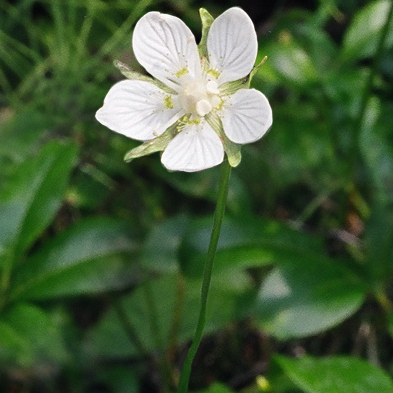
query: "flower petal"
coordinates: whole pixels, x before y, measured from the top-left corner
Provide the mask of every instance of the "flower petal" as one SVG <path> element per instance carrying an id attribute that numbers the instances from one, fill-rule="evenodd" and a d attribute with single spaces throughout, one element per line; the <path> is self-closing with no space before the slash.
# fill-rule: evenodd
<path id="1" fill-rule="evenodd" d="M 266 97 L 260 91 L 253 89 L 240 89 L 225 101 L 222 109 L 221 118 L 223 124 L 224 132 L 232 142 L 240 144 L 251 143 L 261 138 L 268 130 L 272 124 L 272 110 Z"/>
<path id="2" fill-rule="evenodd" d="M 146 81 L 130 80 L 124 80 L 114 85 L 109 91 L 104 101 L 104 105 L 96 112 L 96 119 L 105 126 L 114 131 L 134 139 L 144 141 L 152 139 L 163 133 L 166 129 L 183 115 L 181 107 L 177 103 L 177 96 L 173 96 L 165 92 L 156 86 Z"/>
<path id="3" fill-rule="evenodd" d="M 193 172 L 202 170 L 213 167 L 221 163 L 224 157 L 224 150 L 222 142 L 218 136 L 206 121 L 202 120 L 200 124 L 194 124 L 186 125 L 182 131 L 170 142 L 161 157 L 162 164 L 169 170 L 175 170 L 189 172 Z"/>
<path id="4" fill-rule="evenodd" d="M 242 9 L 234 7 L 229 9 L 222 14 L 212 23 L 207 39 L 207 47 L 210 65 L 211 69 L 219 74 L 218 80 L 219 84 L 230 81 L 236 80 L 246 76 L 252 69 L 256 60 L 258 43 L 256 34 L 253 23 L 248 15 Z"/>
<path id="5" fill-rule="evenodd" d="M 180 82 L 180 77 L 189 74 L 195 78 L 199 78 L 201 74 L 201 68 L 199 56 L 195 38 L 190 29 L 185 25 L 183 21 L 176 17 L 158 12 L 149 12 L 138 21 L 135 27 L 132 40 L 132 44 L 135 56 L 140 64 L 153 76 L 170 87 L 176 89 Z"/>

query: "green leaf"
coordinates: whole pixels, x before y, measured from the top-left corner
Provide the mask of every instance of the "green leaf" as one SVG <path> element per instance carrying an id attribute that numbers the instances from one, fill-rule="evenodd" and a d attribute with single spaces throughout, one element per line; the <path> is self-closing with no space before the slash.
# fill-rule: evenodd
<path id="1" fill-rule="evenodd" d="M 376 192 L 376 198 L 380 203 L 385 204 L 393 203 L 393 147 L 391 143 L 393 139 L 393 130 L 390 124 L 390 120 L 393 106 L 388 104 L 382 105 L 380 101 L 375 97 L 373 97 L 366 108 L 365 119 L 360 132 L 360 150 L 365 161 Z"/>
<path id="2" fill-rule="evenodd" d="M 226 270 L 240 270 L 249 267 L 261 266 L 277 262 L 290 261 L 293 255 L 301 255 L 308 250 L 321 252 L 322 248 L 320 239 L 291 228 L 273 220 L 239 219 L 224 218 L 214 264 L 214 272 L 218 274 Z M 195 221 L 187 233 L 180 249 L 180 262 L 183 273 L 190 277 L 201 277 L 203 273 L 203 268 L 210 237 L 212 226 L 211 218 Z"/>
<path id="3" fill-rule="evenodd" d="M 315 334 L 328 329 L 340 323 L 357 311 L 363 302 L 366 294 L 366 288 L 354 274 L 345 267 L 342 261 L 330 259 L 322 255 L 304 252 L 301 256 L 292 255 L 292 261 L 282 263 L 268 274 L 263 283 L 259 293 L 256 305 L 256 314 L 262 328 L 271 334 L 283 340 L 295 337 L 303 337 Z"/>
<path id="4" fill-rule="evenodd" d="M 141 266 L 150 271 L 158 273 L 171 273 L 178 271 L 179 266 L 178 259 L 178 250 L 184 234 L 190 223 L 190 217 L 183 215 L 168 219 L 159 224 L 154 227 L 148 236 L 143 247 L 141 258 Z"/>
<path id="5" fill-rule="evenodd" d="M 271 73 L 275 74 L 278 79 L 284 82 L 292 84 L 297 87 L 304 85 L 307 86 L 318 80 L 318 73 L 309 55 L 296 41 L 290 39 L 282 43 L 273 43 L 263 49 L 263 53 L 269 57 L 266 63 L 263 67 L 263 72 Z"/>
<path id="6" fill-rule="evenodd" d="M 114 309 L 109 311 L 105 317 L 93 331 L 92 340 L 92 347 L 97 353 L 109 358 L 118 357 L 126 357 L 137 354 L 144 355 L 144 353 L 140 353 L 140 345 L 143 349 L 143 352 L 149 352 L 155 349 L 163 349 L 167 343 L 172 319 L 175 312 L 175 308 L 176 288 L 178 284 L 176 275 L 170 274 L 157 279 L 150 280 L 138 287 L 133 293 L 126 297 L 121 302 L 121 306 L 125 313 L 130 325 L 132 325 L 141 345 L 135 341 L 131 342 Z"/>
<path id="7" fill-rule="evenodd" d="M 52 121 L 48 115 L 38 111 L 34 108 L 26 107 L 24 109 L 8 116 L 4 115 L 4 121 L 2 114 L 1 118 L 0 137 L 1 142 L 0 147 L 0 156 L 5 156 L 11 159 L 15 162 L 20 162 L 24 160 L 26 156 L 30 155 L 40 142 L 41 138 L 45 136 L 48 132 L 48 127 L 52 125 Z"/>
<path id="8" fill-rule="evenodd" d="M 367 251 L 366 256 L 367 267 L 370 274 L 368 275 L 373 286 L 383 284 L 392 272 L 391 262 L 393 255 L 392 243 L 393 235 L 393 147 L 391 143 L 393 139 L 393 130 L 390 124 L 391 115 L 393 108 L 391 104 L 382 103 L 378 98 L 372 97 L 367 105 L 363 123 L 360 131 L 359 146 L 369 176 L 373 200 L 372 211 L 366 226 L 365 241 Z"/>
<path id="9" fill-rule="evenodd" d="M 6 362 L 8 365 L 15 364 L 26 367 L 36 365 L 40 362 L 61 362 L 65 360 L 67 356 L 60 332 L 48 314 L 41 309 L 33 305 L 22 303 L 12 307 L 2 314 L 0 320 L 0 362 Z"/>
<path id="10" fill-rule="evenodd" d="M 0 250 L 12 247 L 15 259 L 19 258 L 25 250 L 33 244 L 53 218 L 61 204 L 68 181 L 69 175 L 75 161 L 77 150 L 75 145 L 71 143 L 61 143 L 53 141 L 47 144 L 36 157 L 24 161 L 20 166 L 14 176 L 1 191 L 0 198 Z"/>
<path id="11" fill-rule="evenodd" d="M 280 356 L 275 356 L 275 359 L 285 372 L 299 388 L 308 393 L 368 393 L 372 392 L 385 393 L 389 393 L 393 392 L 393 382 L 385 372 L 380 368 L 364 361 L 353 357 L 332 357 L 320 359 L 310 357 L 306 357 L 296 360 Z"/>
<path id="12" fill-rule="evenodd" d="M 369 57 L 374 55 L 381 32 L 387 18 L 391 2 L 390 0 L 382 0 L 373 2 L 372 2 L 359 11 L 348 28 L 344 37 L 341 56 L 345 60 L 351 61 L 365 57 Z M 385 49 L 393 45 L 393 30 L 391 27 L 385 41 Z"/>
<path id="13" fill-rule="evenodd" d="M 294 40 L 301 44 L 302 48 L 307 52 L 315 68 L 316 68 L 323 78 L 333 67 L 337 57 L 337 48 L 332 38 L 326 31 L 316 24 L 314 20 L 310 17 L 305 19 L 303 24 L 296 18 L 291 21 L 289 26 L 290 32 L 294 36 Z"/>
<path id="14" fill-rule="evenodd" d="M 130 273 L 127 262 L 117 256 L 122 253 L 136 251 L 136 245 L 130 238 L 129 227 L 124 222 L 106 218 L 96 218 L 85 220 L 65 231 L 50 241 L 46 242 L 44 246 L 21 265 L 15 274 L 9 296 L 13 300 L 24 298 L 44 299 L 58 296 L 71 296 L 83 293 L 94 293 L 113 288 L 122 287 L 129 278 Z"/>
<path id="15" fill-rule="evenodd" d="M 29 342 L 17 332 L 7 323 L 0 320 L 0 363 L 8 363 L 16 361 L 15 357 L 17 353 L 22 354 L 29 346 Z M 31 359 L 31 354 L 27 355 L 21 355 L 20 361 L 23 362 L 26 358 Z"/>
<path id="16" fill-rule="evenodd" d="M 115 310 L 110 310 L 96 327 L 90 332 L 88 345 L 94 352 L 90 356 L 102 356 L 106 358 L 121 358 L 138 355 L 142 355 L 138 347 L 142 346 L 144 352 L 150 352 L 157 349 L 162 350 L 171 345 L 188 340 L 192 337 L 196 326 L 199 303 L 201 280 L 185 280 L 178 274 L 168 274 L 161 277 L 149 280 L 140 286 L 128 296 L 122 299 L 121 306 L 141 345 L 131 341 Z M 248 315 L 250 299 L 254 299 L 254 292 L 248 282 L 244 282 L 237 273 L 231 278 L 234 285 L 228 284 L 227 277 L 213 277 L 209 297 L 207 323 L 205 331 L 206 334 L 216 331 L 228 323 Z"/>

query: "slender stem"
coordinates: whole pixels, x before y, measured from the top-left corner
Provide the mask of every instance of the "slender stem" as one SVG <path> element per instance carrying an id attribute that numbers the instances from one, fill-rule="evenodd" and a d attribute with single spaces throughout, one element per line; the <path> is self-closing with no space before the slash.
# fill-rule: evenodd
<path id="1" fill-rule="evenodd" d="M 186 393 L 188 389 L 189 380 L 191 372 L 192 363 L 202 338 L 204 329 L 206 322 L 206 314 L 208 294 L 210 286 L 214 260 L 220 233 L 226 203 L 231 167 L 226 159 L 221 168 L 217 203 L 214 216 L 214 221 L 205 265 L 204 269 L 204 273 L 201 291 L 200 303 L 200 307 L 197 325 L 193 341 L 186 358 L 181 372 L 178 390 L 178 393 Z"/>

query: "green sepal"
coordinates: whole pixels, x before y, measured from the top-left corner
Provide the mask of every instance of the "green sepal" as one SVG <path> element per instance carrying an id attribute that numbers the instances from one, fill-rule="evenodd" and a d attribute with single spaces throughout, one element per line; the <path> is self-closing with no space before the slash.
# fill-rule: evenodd
<path id="1" fill-rule="evenodd" d="M 118 60 L 114 60 L 113 64 L 127 79 L 134 80 L 139 80 L 143 81 L 152 82 L 154 81 L 154 79 L 148 76 L 142 74 L 134 70 L 133 70 L 125 64 Z"/>
<path id="2" fill-rule="evenodd" d="M 200 7 L 199 11 L 202 23 L 202 35 L 201 40 L 198 46 L 198 48 L 201 59 L 205 59 L 204 58 L 208 59 L 207 44 L 207 38 L 210 27 L 214 20 L 214 19 L 210 13 L 205 9 Z"/>
<path id="3" fill-rule="evenodd" d="M 167 86 L 163 83 L 153 78 L 146 75 L 144 75 L 132 69 L 125 64 L 118 60 L 114 60 L 113 64 L 127 79 L 134 80 L 138 80 L 147 82 L 151 83 L 155 85 L 164 91 L 170 94 L 177 94 L 177 92 Z"/>
<path id="4" fill-rule="evenodd" d="M 164 150 L 172 139 L 173 139 L 177 132 L 177 128 L 178 122 L 176 122 L 167 129 L 164 133 L 157 137 L 151 140 L 147 141 L 135 148 L 126 153 L 124 158 L 125 162 L 129 163 L 134 159 L 140 157 Z"/>
<path id="5" fill-rule="evenodd" d="M 219 88 L 221 96 L 222 95 L 231 95 L 233 94 L 237 91 L 241 89 L 247 88 L 249 87 L 248 78 L 248 74 L 247 76 L 237 80 L 223 83 Z"/>
<path id="6" fill-rule="evenodd" d="M 265 56 L 258 65 L 254 66 L 249 75 L 248 74 L 247 86 L 249 89 L 251 81 L 253 77 L 259 70 L 263 64 L 267 61 L 268 57 L 266 56 Z"/>
<path id="7" fill-rule="evenodd" d="M 258 65 L 254 66 L 250 73 L 247 76 L 240 79 L 234 81 L 226 82 L 220 86 L 220 93 L 226 95 L 231 95 L 235 93 L 237 91 L 244 88 L 250 88 L 250 84 L 253 77 L 258 71 L 262 65 L 266 62 L 267 58 L 267 56 L 266 55 Z"/>
<path id="8" fill-rule="evenodd" d="M 221 120 L 217 113 L 211 112 L 204 117 L 208 123 L 219 136 L 223 144 L 225 152 L 228 158 L 228 161 L 231 167 L 237 167 L 241 161 L 241 145 L 235 143 L 228 139 L 223 129 L 222 121 Z"/>

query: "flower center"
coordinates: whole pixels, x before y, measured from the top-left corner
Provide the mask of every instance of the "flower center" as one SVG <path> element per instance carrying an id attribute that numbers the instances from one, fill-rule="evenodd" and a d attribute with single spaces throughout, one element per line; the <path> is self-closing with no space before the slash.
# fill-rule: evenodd
<path id="1" fill-rule="evenodd" d="M 218 86 L 215 81 L 195 80 L 186 80 L 179 92 L 179 101 L 186 113 L 190 113 L 196 116 L 202 117 L 208 114 L 212 109 L 218 105 L 221 101 L 218 95 L 219 93 Z"/>

